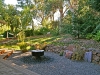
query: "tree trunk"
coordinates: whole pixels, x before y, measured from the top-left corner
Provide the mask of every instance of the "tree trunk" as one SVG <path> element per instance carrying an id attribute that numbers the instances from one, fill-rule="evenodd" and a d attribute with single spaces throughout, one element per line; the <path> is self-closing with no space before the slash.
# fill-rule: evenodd
<path id="1" fill-rule="evenodd" d="M 34 37 L 34 21 L 32 19 L 32 34 Z"/>
<path id="2" fill-rule="evenodd" d="M 58 34 L 62 33 L 61 32 L 61 28 L 62 22 L 64 15 L 63 10 L 63 6 L 61 6 L 59 10 L 60 14 L 59 23 L 58 31 L 60 32 Z"/>

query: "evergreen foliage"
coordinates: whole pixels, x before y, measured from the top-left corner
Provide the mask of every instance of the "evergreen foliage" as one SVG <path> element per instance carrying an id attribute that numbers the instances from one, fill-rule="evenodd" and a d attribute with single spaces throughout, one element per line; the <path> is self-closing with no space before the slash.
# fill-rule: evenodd
<path id="1" fill-rule="evenodd" d="M 56 35 L 67 33 L 67 34 L 71 34 L 76 37 L 79 38 L 98 38 L 99 34 L 100 26 L 100 0 L 23 0 L 17 0 L 19 3 L 20 1 L 19 6 L 23 9 L 20 11 L 17 9 L 19 5 L 14 6 L 12 5 L 8 5 L 4 4 L 3 0 L 0 0 L 0 20 L 7 22 L 6 25 L 14 35 L 15 36 L 17 36 L 17 34 L 23 31 L 22 35 L 24 40 L 26 35 L 27 38 L 27 36 L 40 35 L 44 35 L 48 32 L 51 32 L 51 34 Z M 59 11 L 60 14 L 58 22 L 54 20 L 54 15 L 56 11 Z M 37 29 L 35 29 L 35 22 L 34 24 L 33 19 L 35 19 L 40 22 L 39 23 L 37 27 L 39 28 Z M 30 30 L 26 27 L 31 26 L 32 28 Z M 40 24 L 43 27 L 39 27 Z M 1 27 L 3 25 L 1 24 L 0 24 Z M 21 38 L 22 40 L 22 37 Z"/>

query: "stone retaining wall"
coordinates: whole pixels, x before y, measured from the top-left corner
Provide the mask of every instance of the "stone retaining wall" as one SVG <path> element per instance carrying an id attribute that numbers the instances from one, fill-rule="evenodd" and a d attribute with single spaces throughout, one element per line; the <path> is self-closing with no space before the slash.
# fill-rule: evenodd
<path id="1" fill-rule="evenodd" d="M 65 51 L 67 48 L 67 46 L 60 46 L 48 45 L 47 47 L 46 45 L 45 51 L 50 51 L 56 53 L 60 53 L 61 51 Z"/>
<path id="2" fill-rule="evenodd" d="M 93 51 L 92 56 L 93 54 L 92 58 L 92 62 L 98 64 L 100 64 L 100 50 L 95 50 L 97 51 Z"/>
<path id="3" fill-rule="evenodd" d="M 45 51 L 50 51 L 56 53 L 60 53 L 61 51 L 65 52 L 63 51 L 67 50 L 68 47 L 66 46 L 59 46 L 49 45 L 45 47 Z M 100 64 L 100 50 L 96 50 L 95 48 L 89 48 L 85 50 L 89 52 L 90 51 L 92 51 L 92 62 L 98 64 Z"/>

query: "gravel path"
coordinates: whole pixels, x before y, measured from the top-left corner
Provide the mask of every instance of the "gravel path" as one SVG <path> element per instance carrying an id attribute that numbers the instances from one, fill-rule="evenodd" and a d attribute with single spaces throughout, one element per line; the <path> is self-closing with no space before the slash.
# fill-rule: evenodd
<path id="1" fill-rule="evenodd" d="M 30 52 L 26 52 L 28 53 L 19 54 L 21 53 L 15 53 L 9 58 L 7 60 L 11 61 L 16 64 L 24 68 L 28 69 L 37 73 L 41 75 L 100 75 L 100 65 L 95 64 L 86 62 L 84 61 L 73 61 L 68 59 L 64 56 L 60 56 L 57 54 L 50 52 L 45 52 L 43 57 L 40 58 L 42 59 L 36 59 L 33 57 L 32 57 Z"/>

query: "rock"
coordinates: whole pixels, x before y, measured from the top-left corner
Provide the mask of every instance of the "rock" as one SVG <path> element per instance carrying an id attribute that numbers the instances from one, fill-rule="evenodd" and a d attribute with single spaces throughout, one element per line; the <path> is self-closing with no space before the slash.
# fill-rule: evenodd
<path id="1" fill-rule="evenodd" d="M 67 48 L 67 50 L 74 51 L 75 49 L 75 45 L 69 45 Z"/>
<path id="2" fill-rule="evenodd" d="M 76 45 L 71 44 L 68 46 L 60 46 L 48 45 L 45 47 L 45 51 L 50 51 L 58 54 L 62 52 L 60 51 L 63 51 L 68 50 L 73 52 L 73 49 L 74 51 L 76 47 L 74 46 Z M 80 49 L 86 52 L 90 52 L 91 50 L 92 54 L 92 61 L 97 64 L 99 64 L 100 62 L 100 50 L 98 50 L 94 48 L 90 48 L 86 49 L 85 47 L 80 47 Z M 66 57 L 67 56 L 68 58 L 70 58 L 69 55 L 70 57 L 71 53 L 65 53 L 67 52 L 64 53 Z"/>
<path id="3" fill-rule="evenodd" d="M 93 54 L 96 55 L 98 53 L 95 51 L 93 51 Z"/>
<path id="4" fill-rule="evenodd" d="M 93 55 L 92 58 L 94 60 L 96 56 L 97 55 Z"/>
<path id="5" fill-rule="evenodd" d="M 66 51 L 67 47 L 68 46 L 63 46 L 63 50 L 64 48 Z"/>
<path id="6" fill-rule="evenodd" d="M 100 63 L 94 60 L 92 62 L 96 64 Z"/>
<path id="7" fill-rule="evenodd" d="M 100 53 L 98 54 L 96 55 L 100 57 Z"/>
<path id="8" fill-rule="evenodd" d="M 97 49 L 93 48 L 89 48 L 86 50 L 91 51 L 95 51 Z"/>
<path id="9" fill-rule="evenodd" d="M 73 52 L 68 50 L 65 51 L 65 56 L 69 59 L 71 59 Z"/>
<path id="10" fill-rule="evenodd" d="M 84 60 L 88 62 L 91 62 L 92 60 L 92 52 L 90 51 L 91 52 L 86 52 L 84 56 Z"/>
<path id="11" fill-rule="evenodd" d="M 96 50 L 97 53 L 100 53 L 100 50 Z"/>
<path id="12" fill-rule="evenodd" d="M 100 62 L 100 57 L 97 56 L 93 59 L 98 62 L 99 60 Z"/>
<path id="13" fill-rule="evenodd" d="M 79 48 L 82 50 L 86 50 L 86 48 L 84 47 Z"/>

